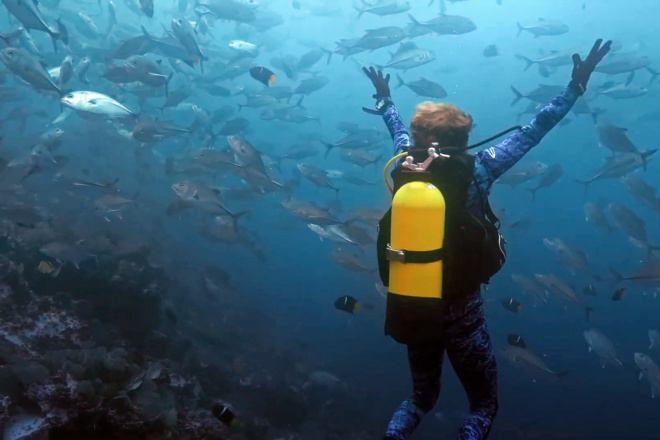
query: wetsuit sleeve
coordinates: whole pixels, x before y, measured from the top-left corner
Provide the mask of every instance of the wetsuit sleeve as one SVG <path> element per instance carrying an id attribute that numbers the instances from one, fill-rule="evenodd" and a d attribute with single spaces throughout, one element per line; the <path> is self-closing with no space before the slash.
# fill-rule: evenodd
<path id="1" fill-rule="evenodd" d="M 504 173 L 512 167 L 528 152 L 541 141 L 544 136 L 562 120 L 572 108 L 579 96 L 568 87 L 563 93 L 555 98 L 537 114 L 531 122 L 515 132 L 499 144 L 477 154 L 475 164 L 481 175 L 477 176 L 482 190 L 488 191 L 494 182 Z"/>
<path id="2" fill-rule="evenodd" d="M 383 118 L 387 126 L 393 141 L 394 141 L 394 156 L 408 150 L 412 144 L 409 133 L 396 107 L 392 102 L 387 106 L 387 110 L 383 114 Z"/>

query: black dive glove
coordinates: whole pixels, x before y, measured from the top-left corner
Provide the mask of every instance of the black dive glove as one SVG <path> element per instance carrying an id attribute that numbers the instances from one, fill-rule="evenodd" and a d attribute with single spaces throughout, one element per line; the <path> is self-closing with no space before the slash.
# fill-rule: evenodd
<path id="1" fill-rule="evenodd" d="M 587 84 L 595 68 L 610 50 L 612 42 L 611 39 L 601 46 L 602 39 L 597 39 L 587 58 L 583 61 L 579 54 L 575 53 L 572 58 L 573 60 L 574 66 L 572 74 L 572 79 L 569 85 L 574 91 L 580 95 L 584 94 L 587 88 Z"/>
<path id="2" fill-rule="evenodd" d="M 383 76 L 382 71 L 376 71 L 373 66 L 368 68 L 364 67 L 362 69 L 367 76 L 372 82 L 377 92 L 373 96 L 377 101 L 376 106 L 376 110 L 369 109 L 363 107 L 363 111 L 372 114 L 378 114 L 382 115 L 387 109 L 388 106 L 392 103 L 390 95 L 390 90 L 389 85 L 390 75 Z"/>

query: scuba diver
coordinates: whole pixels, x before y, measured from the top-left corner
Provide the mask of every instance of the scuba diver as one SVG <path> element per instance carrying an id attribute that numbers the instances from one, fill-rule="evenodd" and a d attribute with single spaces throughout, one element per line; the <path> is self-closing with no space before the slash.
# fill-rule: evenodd
<path id="1" fill-rule="evenodd" d="M 385 168 L 386 183 L 393 194 L 392 207 L 379 222 L 378 259 L 381 280 L 388 289 L 385 334 L 406 345 L 414 389 L 412 397 L 404 401 L 393 415 L 384 438 L 392 440 L 406 440 L 437 402 L 440 393 L 442 364 L 445 352 L 467 395 L 470 411 L 455 439 L 487 439 L 498 408 L 497 385 L 497 365 L 482 307 L 481 287 L 501 268 L 506 258 L 503 239 L 499 233 L 499 222 L 490 208 L 488 197 L 493 183 L 535 146 L 571 109 L 579 97 L 585 93 L 591 74 L 610 49 L 612 42 L 598 39 L 585 61 L 574 53 L 572 77 L 566 89 L 539 112 L 528 125 L 514 128 L 477 145 L 482 145 L 510 131 L 516 131 L 498 144 L 474 155 L 468 154 L 468 137 L 474 122 L 470 115 L 449 104 L 425 102 L 418 105 L 411 122 L 411 136 L 392 100 L 389 87 L 390 74 L 386 76 L 372 67 L 362 69 L 375 86 L 376 110 L 362 109 L 369 113 L 382 115 L 394 142 L 395 156 Z M 392 172 L 393 188 L 387 179 L 387 167 L 398 159 L 398 164 Z"/>

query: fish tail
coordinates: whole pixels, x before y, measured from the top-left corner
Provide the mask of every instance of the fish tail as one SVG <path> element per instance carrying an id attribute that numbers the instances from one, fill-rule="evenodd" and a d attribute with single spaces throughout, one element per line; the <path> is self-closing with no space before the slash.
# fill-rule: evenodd
<path id="1" fill-rule="evenodd" d="M 526 29 L 518 22 L 517 24 L 518 28 L 518 32 L 517 37 L 521 36 L 519 35 Z"/>
<path id="2" fill-rule="evenodd" d="M 51 273 L 51 277 L 56 278 L 59 276 L 64 265 L 64 263 L 61 263 L 58 268 Z"/>
<path id="3" fill-rule="evenodd" d="M 523 60 L 526 62 L 526 66 L 524 70 L 525 71 L 526 71 L 536 62 L 527 57 L 522 55 L 516 55 L 516 58 Z"/>
<path id="4" fill-rule="evenodd" d="M 397 86 L 394 88 L 399 88 L 406 84 L 399 74 L 396 74 L 396 75 L 398 82 Z"/>
<path id="5" fill-rule="evenodd" d="M 511 106 L 513 106 L 519 102 L 524 96 L 512 85 L 510 87 L 515 96 L 514 100 L 512 101 Z"/>
<path id="6" fill-rule="evenodd" d="M 640 156 L 643 163 L 644 171 L 646 171 L 646 167 L 648 160 L 647 161 L 648 157 L 649 157 L 657 151 L 657 149 L 653 149 L 651 150 L 647 150 L 640 153 Z"/>
<path id="7" fill-rule="evenodd" d="M 238 232 L 239 231 L 238 226 L 238 220 L 244 215 L 251 212 L 247 210 L 238 212 L 239 213 L 232 213 L 227 210 L 223 207 L 224 209 L 232 219 L 234 230 Z"/>
<path id="8" fill-rule="evenodd" d="M 203 76 L 204 74 L 203 62 L 208 60 L 209 58 L 206 56 L 202 55 L 200 58 L 199 62 L 200 64 L 200 69 Z"/>
<path id="9" fill-rule="evenodd" d="M 54 31 L 50 31 L 49 34 L 51 38 L 55 54 L 56 52 L 57 54 L 57 41 L 61 39 L 61 37 L 59 33 Z"/>
<path id="10" fill-rule="evenodd" d="M 578 183 L 582 185 L 584 185 L 584 192 L 585 196 L 587 195 L 589 186 L 592 181 L 584 181 L 576 179 L 574 179 L 576 183 Z"/>
<path id="11" fill-rule="evenodd" d="M 335 189 L 336 194 L 336 198 L 339 199 L 339 194 L 340 188 L 337 188 L 333 187 L 334 191 Z"/>
<path id="12" fill-rule="evenodd" d="M 322 143 L 326 146 L 326 152 L 324 158 L 327 158 L 328 155 L 332 149 L 337 147 L 336 145 L 328 143 L 324 141 L 319 141 Z"/>
<path id="13" fill-rule="evenodd" d="M 660 250 L 660 247 L 652 245 L 648 243 L 644 243 L 647 252 L 647 256 L 652 259 L 655 257 L 654 252 L 655 251 Z"/>
<path id="14" fill-rule="evenodd" d="M 326 65 L 329 65 L 333 54 L 333 52 L 329 50 L 322 48 L 321 47 L 321 51 L 325 52 L 327 54 L 327 58 Z"/>
<path id="15" fill-rule="evenodd" d="M 237 213 L 232 214 L 232 217 L 236 220 L 237 220 L 243 216 L 250 213 L 250 211 L 249 210 L 245 210 Z"/>
<path id="16" fill-rule="evenodd" d="M 413 17 L 412 14 L 408 14 L 408 16 L 412 23 L 416 26 L 421 26 L 420 22 Z"/>

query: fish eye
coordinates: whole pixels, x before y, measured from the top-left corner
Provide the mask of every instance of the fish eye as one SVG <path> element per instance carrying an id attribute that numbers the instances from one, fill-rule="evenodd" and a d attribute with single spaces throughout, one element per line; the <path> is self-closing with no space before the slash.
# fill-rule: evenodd
<path id="1" fill-rule="evenodd" d="M 69 94 L 68 96 L 67 94 L 67 99 L 73 99 L 74 95 L 73 94 Z"/>

